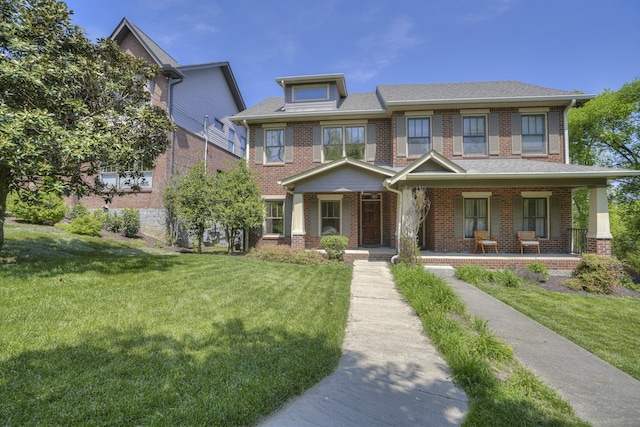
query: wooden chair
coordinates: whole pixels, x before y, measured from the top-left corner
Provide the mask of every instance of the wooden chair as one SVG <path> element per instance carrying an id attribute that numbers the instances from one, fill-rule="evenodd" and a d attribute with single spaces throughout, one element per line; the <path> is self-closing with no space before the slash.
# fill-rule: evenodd
<path id="1" fill-rule="evenodd" d="M 489 237 L 488 231 L 474 231 L 475 246 L 474 247 L 473 253 L 475 253 L 479 245 L 483 252 L 486 256 L 485 247 L 494 247 L 496 254 L 498 254 L 498 250 L 497 248 L 498 244 L 495 237 Z"/>
<path id="2" fill-rule="evenodd" d="M 538 236 L 537 238 L 534 231 L 517 231 L 518 239 L 518 245 L 522 255 L 524 247 L 533 247 L 537 248 L 538 254 L 540 254 L 540 249 Z"/>

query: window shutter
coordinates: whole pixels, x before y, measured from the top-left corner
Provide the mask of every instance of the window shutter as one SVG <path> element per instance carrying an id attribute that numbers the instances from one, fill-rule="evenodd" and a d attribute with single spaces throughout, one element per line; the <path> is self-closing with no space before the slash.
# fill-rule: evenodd
<path id="1" fill-rule="evenodd" d="M 561 238 L 562 233 L 561 222 L 561 218 L 560 197 L 550 197 L 550 238 Z"/>
<path id="2" fill-rule="evenodd" d="M 511 113 L 512 143 L 512 154 L 522 154 L 522 143 L 521 128 L 522 126 L 520 113 Z"/>
<path id="3" fill-rule="evenodd" d="M 453 155 L 463 155 L 463 149 L 462 126 L 462 116 L 458 115 L 454 115 L 452 119 L 453 123 Z"/>
<path id="4" fill-rule="evenodd" d="M 367 133 L 366 138 L 366 146 L 365 153 L 366 151 L 365 161 L 370 162 L 375 161 L 376 153 L 376 125 L 372 123 L 367 125 L 366 132 Z"/>
<path id="5" fill-rule="evenodd" d="M 310 220 L 311 236 L 319 236 L 318 224 L 319 216 L 318 208 L 319 209 L 318 201 L 315 197 L 311 201 L 309 208 Z"/>
<path id="6" fill-rule="evenodd" d="M 433 140 L 432 147 L 433 150 L 439 152 L 441 155 L 443 152 L 443 142 L 442 119 L 442 115 L 434 115 L 432 118 L 432 136 Z"/>
<path id="7" fill-rule="evenodd" d="M 397 147 L 397 157 L 406 157 L 407 146 L 406 125 L 407 127 L 406 117 L 400 115 L 397 119 L 396 135 Z"/>
<path id="8" fill-rule="evenodd" d="M 264 153 L 263 155 L 264 149 L 264 129 L 258 127 L 255 131 L 255 164 L 262 164 L 264 161 Z"/>
<path id="9" fill-rule="evenodd" d="M 320 126 L 313 126 L 312 130 L 313 146 L 313 162 L 322 162 L 322 155 L 321 134 L 321 130 Z"/>
<path id="10" fill-rule="evenodd" d="M 285 147 L 284 158 L 285 163 L 293 163 L 293 127 L 286 127 L 284 131 L 284 143 Z"/>
<path id="11" fill-rule="evenodd" d="M 342 219 L 341 217 L 342 224 L 341 235 L 349 237 L 350 232 L 350 223 L 351 219 L 350 208 L 350 201 L 348 197 L 342 201 Z"/>
<path id="12" fill-rule="evenodd" d="M 494 196 L 490 198 L 491 209 L 490 232 L 491 236 L 500 237 L 501 235 L 501 227 L 500 204 L 500 197 Z"/>
<path id="13" fill-rule="evenodd" d="M 559 124 L 559 120 L 560 116 L 558 112 L 550 112 L 548 115 L 549 127 L 548 125 L 549 133 L 549 154 L 560 154 L 560 145 Z"/>
<path id="14" fill-rule="evenodd" d="M 488 118 L 489 150 L 489 155 L 499 155 L 499 114 L 493 113 L 489 114 Z"/>
<path id="15" fill-rule="evenodd" d="M 523 201 L 522 197 L 513 197 L 513 209 L 512 207 L 513 214 L 513 227 L 514 235 L 516 235 L 517 231 L 521 231 L 523 226 Z"/>
<path id="16" fill-rule="evenodd" d="M 285 237 L 291 237 L 292 221 L 292 213 L 293 203 L 287 198 L 284 202 L 284 233 Z"/>
<path id="17" fill-rule="evenodd" d="M 463 197 L 458 196 L 454 198 L 454 238 L 460 238 L 464 237 L 464 232 Z"/>

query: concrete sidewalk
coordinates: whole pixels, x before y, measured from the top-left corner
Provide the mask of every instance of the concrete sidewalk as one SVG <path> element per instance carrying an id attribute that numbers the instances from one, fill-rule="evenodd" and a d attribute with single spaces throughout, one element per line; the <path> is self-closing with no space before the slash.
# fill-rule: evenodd
<path id="1" fill-rule="evenodd" d="M 355 261 L 351 289 L 351 303 L 342 356 L 337 371 L 263 421 L 261 426 L 415 426 L 454 426 L 462 424 L 467 409 L 467 397 L 462 389 L 453 384 L 449 368 L 423 333 L 422 324 L 410 306 L 397 292 L 386 262 Z"/>
<path id="2" fill-rule="evenodd" d="M 444 277 L 465 303 L 468 313 L 486 320 L 491 330 L 513 348 L 518 361 L 537 375 L 559 393 L 573 408 L 579 417 L 595 426 L 640 426 L 640 382 L 568 340 L 473 286 L 453 277 L 453 267 L 434 267 L 428 269 Z"/>

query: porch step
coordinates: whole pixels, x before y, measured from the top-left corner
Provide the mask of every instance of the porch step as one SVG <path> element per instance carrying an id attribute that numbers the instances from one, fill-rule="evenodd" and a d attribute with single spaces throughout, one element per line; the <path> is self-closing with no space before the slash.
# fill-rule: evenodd
<path id="1" fill-rule="evenodd" d="M 447 277 L 453 277 L 455 273 L 455 268 L 449 265 L 425 265 L 425 268 L 429 271 L 435 274 L 435 275 Z"/>

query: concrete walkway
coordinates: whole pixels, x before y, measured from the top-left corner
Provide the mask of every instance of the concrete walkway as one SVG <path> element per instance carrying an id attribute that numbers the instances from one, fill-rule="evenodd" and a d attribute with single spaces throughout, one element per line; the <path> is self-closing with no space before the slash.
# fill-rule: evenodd
<path id="1" fill-rule="evenodd" d="M 640 426 L 640 382 L 568 340 L 473 286 L 453 277 L 453 267 L 435 267 L 428 269 L 445 277 L 454 290 L 464 301 L 469 314 L 477 316 L 487 321 L 491 330 L 514 349 L 516 358 L 560 394 L 573 408 L 577 416 L 595 426 Z"/>
<path id="2" fill-rule="evenodd" d="M 467 409 L 467 397 L 463 390 L 452 383 L 449 368 L 423 333 L 421 322 L 408 304 L 397 292 L 386 262 L 355 261 L 351 289 L 351 303 L 342 356 L 337 371 L 261 423 L 262 426 L 416 426 L 454 426 L 462 424 Z"/>

